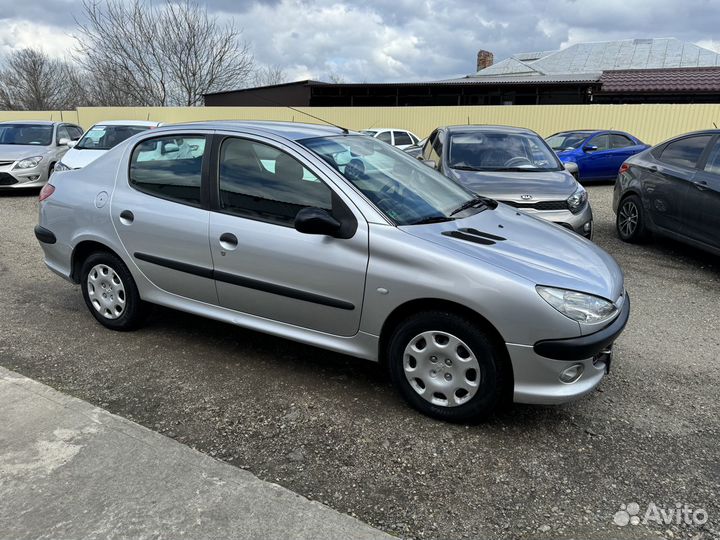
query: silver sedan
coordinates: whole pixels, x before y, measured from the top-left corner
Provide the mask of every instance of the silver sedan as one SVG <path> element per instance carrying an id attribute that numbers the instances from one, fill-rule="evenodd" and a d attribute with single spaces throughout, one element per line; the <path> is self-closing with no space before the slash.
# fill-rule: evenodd
<path id="1" fill-rule="evenodd" d="M 216 122 L 164 127 L 132 137 L 81 170 L 56 173 L 41 193 L 40 221 L 35 231 L 50 270 L 79 285 L 90 313 L 107 329 L 126 330 L 139 326 L 149 304 L 157 304 L 382 363 L 404 398 L 415 408 L 437 418 L 461 422 L 486 416 L 504 402 L 561 403 L 590 393 L 609 370 L 612 344 L 629 319 L 629 304 L 621 270 L 610 255 L 575 233 L 474 193 L 387 144 L 338 128 L 288 123 Z"/>
<path id="2" fill-rule="evenodd" d="M 73 124 L 45 121 L 12 121 L 10 122 L 0 122 L 0 191 L 21 188 L 36 188 L 44 185 L 58 163 L 73 143 L 79 139 L 83 132 L 82 128 Z"/>

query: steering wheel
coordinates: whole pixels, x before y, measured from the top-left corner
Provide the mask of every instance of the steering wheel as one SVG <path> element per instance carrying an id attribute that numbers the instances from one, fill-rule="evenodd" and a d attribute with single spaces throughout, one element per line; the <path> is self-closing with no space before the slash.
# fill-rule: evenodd
<path id="1" fill-rule="evenodd" d="M 344 175 L 352 181 L 362 179 L 365 173 L 365 169 L 364 165 L 362 161 L 358 159 L 353 159 L 345 166 Z"/>
<path id="2" fill-rule="evenodd" d="M 506 161 L 503 166 L 509 168 L 515 167 L 523 165 L 532 165 L 532 162 L 528 158 L 520 156 L 516 156 Z"/>

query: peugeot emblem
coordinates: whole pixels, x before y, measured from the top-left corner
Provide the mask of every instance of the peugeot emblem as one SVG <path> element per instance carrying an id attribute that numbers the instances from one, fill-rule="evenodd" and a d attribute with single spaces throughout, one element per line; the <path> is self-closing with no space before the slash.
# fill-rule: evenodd
<path id="1" fill-rule="evenodd" d="M 533 196 L 529 194 L 523 194 L 519 197 L 523 200 L 529 200 L 533 198 Z"/>

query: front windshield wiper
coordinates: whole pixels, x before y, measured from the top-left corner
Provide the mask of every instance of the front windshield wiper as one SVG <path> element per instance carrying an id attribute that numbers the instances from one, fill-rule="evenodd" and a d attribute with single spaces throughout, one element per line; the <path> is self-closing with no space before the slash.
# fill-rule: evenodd
<path id="1" fill-rule="evenodd" d="M 474 167 L 467 165 L 454 165 L 456 166 L 451 165 L 450 168 L 457 170 L 466 171 L 473 171 L 477 172 L 485 170 L 483 169 L 482 169 Z"/>
<path id="2" fill-rule="evenodd" d="M 413 222 L 408 223 L 408 225 L 419 225 L 436 223 L 440 223 L 454 220 L 454 218 L 445 216 L 430 216 L 418 220 Z"/>
<path id="3" fill-rule="evenodd" d="M 484 206 L 488 208 L 492 209 L 496 208 L 498 203 L 494 200 L 489 198 L 478 195 L 467 201 L 451 212 L 449 216 L 453 216 L 465 210 L 473 207 L 477 207 Z"/>

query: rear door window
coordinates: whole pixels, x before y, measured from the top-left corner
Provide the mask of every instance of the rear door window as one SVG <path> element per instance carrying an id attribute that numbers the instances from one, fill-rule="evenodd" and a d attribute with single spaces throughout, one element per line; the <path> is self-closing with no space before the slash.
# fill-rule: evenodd
<path id="1" fill-rule="evenodd" d="M 383 131 L 385 132 L 381 132 L 377 135 L 377 139 L 378 139 L 383 142 L 390 144 L 392 144 L 391 132 L 389 131 Z"/>
<path id="2" fill-rule="evenodd" d="M 694 168 L 697 164 L 711 138 L 710 134 L 699 136 L 687 137 L 667 144 L 662 151 L 659 158 L 663 162 L 689 168 Z"/>
<path id="3" fill-rule="evenodd" d="M 140 191 L 156 197 L 194 206 L 201 206 L 202 163 L 206 152 L 206 137 L 201 135 L 173 135 L 145 140 L 135 146 L 130 160 L 129 181 L 131 186 Z"/>
<path id="4" fill-rule="evenodd" d="M 611 149 L 620 149 L 636 145 L 632 140 L 625 136 L 620 134 L 611 134 L 610 139 Z"/>
<path id="5" fill-rule="evenodd" d="M 400 131 L 394 131 L 394 144 L 398 146 L 401 145 L 410 145 L 414 143 L 411 138 L 406 132 Z"/>

